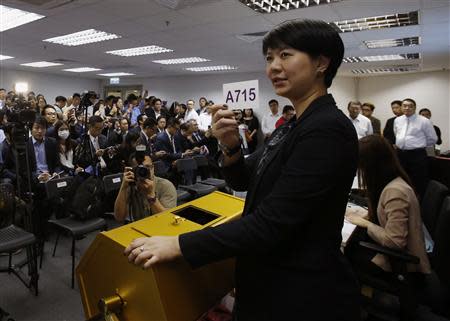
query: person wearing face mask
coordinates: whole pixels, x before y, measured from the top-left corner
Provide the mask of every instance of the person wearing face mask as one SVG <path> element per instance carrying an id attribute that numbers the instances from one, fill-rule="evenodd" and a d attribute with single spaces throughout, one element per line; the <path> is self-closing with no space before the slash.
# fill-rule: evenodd
<path id="1" fill-rule="evenodd" d="M 56 131 L 58 136 L 57 139 L 57 149 L 61 166 L 65 173 L 71 175 L 80 171 L 81 171 L 81 168 L 77 168 L 75 171 L 75 167 L 73 163 L 73 153 L 77 144 L 74 140 L 69 137 L 70 136 L 69 127 L 67 123 L 62 121 L 58 121 L 55 125 L 55 133 Z"/>

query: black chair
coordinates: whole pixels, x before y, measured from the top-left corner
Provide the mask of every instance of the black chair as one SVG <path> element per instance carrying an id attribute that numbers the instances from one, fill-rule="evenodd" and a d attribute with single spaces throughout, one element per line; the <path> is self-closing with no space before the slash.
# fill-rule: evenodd
<path id="1" fill-rule="evenodd" d="M 0 197 L 2 201 L 0 208 L 0 253 L 8 253 L 8 266 L 4 269 L 0 269 L 1 272 L 11 273 L 18 277 L 27 288 L 34 288 L 34 292 L 37 297 L 38 293 L 38 282 L 39 276 L 37 266 L 37 256 L 38 248 L 37 239 L 34 234 L 14 225 L 14 215 L 16 206 L 14 189 L 11 184 L 0 184 Z M 28 270 L 29 280 L 26 280 L 22 273 L 13 266 L 12 261 L 13 253 L 21 249 L 26 249 L 27 255 Z M 23 219 L 30 221 L 26 225 L 31 225 L 29 216 Z"/>
<path id="2" fill-rule="evenodd" d="M 187 159 L 180 159 L 176 161 L 177 171 L 181 175 L 182 181 L 182 185 L 179 185 L 179 188 L 187 191 L 197 198 L 198 197 L 204 196 L 213 192 L 217 190 L 217 187 L 209 185 L 202 184 L 196 182 L 196 176 L 197 164 L 195 160 L 191 158 Z"/>
<path id="3" fill-rule="evenodd" d="M 82 239 L 88 234 L 95 231 L 107 229 L 106 221 L 102 218 L 97 217 L 81 221 L 71 217 L 65 217 L 67 218 L 49 220 L 49 223 L 56 227 L 57 234 L 52 255 L 54 258 L 60 235 L 63 231 L 71 235 L 72 241 L 71 251 L 72 261 L 71 287 L 74 288 L 75 257 L 76 241 Z M 46 183 L 47 198 L 57 198 L 64 194 L 69 188 L 70 184 L 72 181 L 72 177 L 66 177 L 58 179 L 51 180 Z"/>
<path id="4" fill-rule="evenodd" d="M 200 156 L 195 156 L 193 157 L 197 164 L 198 172 L 200 173 L 201 179 L 200 183 L 202 184 L 214 186 L 222 190 L 226 188 L 227 184 L 225 180 L 210 177 L 209 168 L 209 164 L 208 159 L 204 156 L 198 155 Z"/>
<path id="5" fill-rule="evenodd" d="M 417 257 L 409 254 L 404 251 L 399 251 L 384 247 L 375 243 L 367 242 L 359 242 L 359 245 L 367 250 L 384 255 L 389 259 L 392 271 L 391 273 L 386 273 L 381 277 L 375 276 L 360 270 L 357 266 L 353 267 L 361 284 L 398 297 L 400 305 L 397 318 L 401 321 L 410 321 L 414 320 L 416 314 L 416 310 L 418 306 L 418 298 L 420 279 L 418 279 L 416 273 L 409 273 L 407 269 L 407 264 L 418 264 L 421 260 Z"/>
<path id="6" fill-rule="evenodd" d="M 123 177 L 123 173 L 117 173 L 115 174 L 107 175 L 103 177 L 103 179 L 104 191 L 106 195 L 117 192 L 120 188 L 122 183 Z M 112 212 L 105 212 L 104 215 L 108 217 L 114 217 L 114 213 Z"/>
<path id="7" fill-rule="evenodd" d="M 450 194 L 448 188 L 444 185 L 434 180 L 431 180 L 428 185 L 421 203 L 421 211 L 422 219 L 428 231 L 433 239 L 435 238 L 435 227 L 440 212 L 441 206 L 445 197 Z"/>

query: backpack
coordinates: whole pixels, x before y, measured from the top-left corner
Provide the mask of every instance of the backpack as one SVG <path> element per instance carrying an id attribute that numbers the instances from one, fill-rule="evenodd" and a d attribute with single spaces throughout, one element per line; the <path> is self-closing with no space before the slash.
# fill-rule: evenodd
<path id="1" fill-rule="evenodd" d="M 86 220 L 103 215 L 105 211 L 102 200 L 104 195 L 104 190 L 102 182 L 100 178 L 94 176 L 90 176 L 79 185 L 73 197 L 68 211 L 74 218 L 82 221 Z"/>

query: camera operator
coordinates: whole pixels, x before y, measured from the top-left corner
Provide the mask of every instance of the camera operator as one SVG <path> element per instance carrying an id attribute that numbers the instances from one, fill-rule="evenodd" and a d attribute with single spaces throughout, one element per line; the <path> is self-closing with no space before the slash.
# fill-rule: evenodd
<path id="1" fill-rule="evenodd" d="M 123 221 L 128 217 L 135 221 L 151 215 L 159 213 L 171 208 L 176 207 L 177 197 L 177 193 L 173 184 L 168 180 L 155 176 L 151 158 L 146 154 L 142 145 L 142 151 L 138 151 L 131 155 L 129 164 L 133 167 L 126 167 L 124 172 L 122 184 L 115 202 L 114 209 L 114 214 L 117 221 Z"/>

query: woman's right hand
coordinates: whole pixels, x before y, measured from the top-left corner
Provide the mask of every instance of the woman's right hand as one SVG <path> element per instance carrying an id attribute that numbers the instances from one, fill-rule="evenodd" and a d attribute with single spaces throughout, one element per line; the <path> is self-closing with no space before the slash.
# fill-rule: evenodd
<path id="1" fill-rule="evenodd" d="M 234 112 L 231 110 L 227 110 L 225 106 L 221 105 L 215 105 L 210 107 L 209 107 L 212 113 L 212 132 L 213 136 L 217 138 L 219 142 L 228 148 L 232 149 L 236 147 L 240 144 L 240 140 L 237 121 L 235 119 Z"/>

